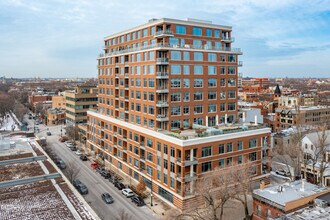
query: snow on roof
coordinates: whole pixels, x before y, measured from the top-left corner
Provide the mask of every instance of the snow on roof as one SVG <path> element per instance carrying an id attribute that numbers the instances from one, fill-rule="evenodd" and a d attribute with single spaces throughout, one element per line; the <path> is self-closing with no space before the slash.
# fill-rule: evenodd
<path id="1" fill-rule="evenodd" d="M 289 183 L 286 183 L 282 185 L 278 185 L 267 187 L 262 190 L 263 189 L 257 189 L 253 191 L 253 196 L 257 195 L 258 196 L 272 202 L 284 207 L 289 202 L 314 195 L 324 191 L 328 191 L 330 189 L 309 183 L 304 180 L 300 180 L 298 181 L 293 182 Z M 282 186 L 282 190 L 278 190 L 281 188 Z"/>

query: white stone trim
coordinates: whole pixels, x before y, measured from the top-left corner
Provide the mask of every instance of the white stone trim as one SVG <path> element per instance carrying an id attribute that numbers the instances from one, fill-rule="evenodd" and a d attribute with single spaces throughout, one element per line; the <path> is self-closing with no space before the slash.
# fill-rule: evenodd
<path id="1" fill-rule="evenodd" d="M 189 146 L 201 144 L 205 144 L 213 142 L 220 141 L 230 140 L 236 138 L 242 138 L 254 135 L 270 134 L 270 128 L 262 128 L 253 130 L 223 134 L 206 137 L 200 138 L 196 138 L 187 140 L 183 140 L 158 132 L 149 129 L 129 123 L 120 120 L 91 111 L 87 111 L 87 114 L 92 116 L 97 117 L 109 122 L 112 122 L 121 126 L 126 127 L 132 130 L 143 133 L 147 135 L 153 136 L 155 138 L 172 143 L 176 145 L 184 147 L 185 146 Z"/>

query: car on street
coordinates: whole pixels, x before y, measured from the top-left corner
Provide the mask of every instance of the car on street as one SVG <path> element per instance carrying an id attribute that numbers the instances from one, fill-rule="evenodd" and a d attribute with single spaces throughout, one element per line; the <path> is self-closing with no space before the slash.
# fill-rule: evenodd
<path id="1" fill-rule="evenodd" d="M 102 197 L 102 199 L 106 204 L 110 204 L 114 202 L 114 200 L 110 194 L 108 193 L 103 193 L 101 197 Z"/>
<path id="2" fill-rule="evenodd" d="M 134 196 L 134 192 L 130 189 L 128 188 L 124 188 L 126 189 L 122 189 L 122 194 L 126 196 L 127 198 L 132 197 Z"/>
<path id="3" fill-rule="evenodd" d="M 74 179 L 72 183 L 75 188 L 77 188 L 80 183 L 81 185 L 81 181 L 79 179 L 75 179 L 75 181 Z"/>
<path id="4" fill-rule="evenodd" d="M 76 155 L 81 156 L 82 154 L 83 153 L 79 150 L 78 149 L 75 153 Z"/>
<path id="5" fill-rule="evenodd" d="M 96 162 L 92 162 L 94 163 L 90 163 L 92 164 L 90 165 L 93 169 L 97 169 L 98 167 L 98 163 Z"/>
<path id="6" fill-rule="evenodd" d="M 87 161 L 88 159 L 86 155 L 82 154 L 80 157 L 81 160 L 83 161 Z"/>
<path id="7" fill-rule="evenodd" d="M 64 161 L 60 159 L 56 162 L 56 165 L 61 169 L 65 169 L 66 167 L 66 165 Z"/>
<path id="8" fill-rule="evenodd" d="M 137 206 L 141 206 L 145 205 L 145 203 L 143 199 L 141 197 L 137 196 L 133 196 L 132 198 L 131 196 L 131 201 L 137 205 Z"/>
<path id="9" fill-rule="evenodd" d="M 107 170 L 104 169 L 106 168 L 101 167 L 98 167 L 94 170 L 96 170 L 96 172 L 100 173 Z"/>
<path id="10" fill-rule="evenodd" d="M 111 176 L 109 172 L 107 171 L 101 171 L 100 173 L 102 177 L 104 177 L 106 179 L 110 178 Z"/>
<path id="11" fill-rule="evenodd" d="M 82 183 L 78 185 L 77 190 L 81 193 L 79 194 L 85 195 L 83 194 L 88 194 L 88 188 Z"/>
<path id="12" fill-rule="evenodd" d="M 47 136 L 51 136 L 51 132 L 48 131 L 47 134 Z"/>
<path id="13" fill-rule="evenodd" d="M 74 146 L 72 146 L 68 148 L 72 151 L 77 151 L 77 148 Z"/>
<path id="14" fill-rule="evenodd" d="M 119 190 L 121 190 L 125 188 L 125 185 L 123 183 L 116 181 L 115 183 L 114 181 L 114 186 Z"/>

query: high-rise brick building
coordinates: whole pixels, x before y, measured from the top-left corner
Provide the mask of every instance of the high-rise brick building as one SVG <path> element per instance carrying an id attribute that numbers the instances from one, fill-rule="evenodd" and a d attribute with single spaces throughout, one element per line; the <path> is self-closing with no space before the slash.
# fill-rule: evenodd
<path id="1" fill-rule="evenodd" d="M 153 192 L 166 201 L 182 209 L 188 208 L 191 203 L 197 201 L 195 194 L 195 182 L 205 174 L 217 167 L 224 167 L 250 162 L 255 169 L 255 178 L 267 173 L 269 162 L 267 158 L 270 129 L 253 123 L 245 124 L 244 119 L 238 125 L 237 90 L 238 67 L 242 64 L 237 60 L 242 51 L 231 46 L 233 40 L 231 27 L 213 24 L 212 22 L 189 19 L 179 20 L 163 18 L 151 20 L 146 24 L 106 37 L 104 52 L 98 59 L 99 99 L 98 111 L 88 111 L 87 147 L 105 160 L 106 166 L 116 166 L 118 171 L 128 175 L 137 180 L 143 178 L 148 187 L 152 186 Z"/>

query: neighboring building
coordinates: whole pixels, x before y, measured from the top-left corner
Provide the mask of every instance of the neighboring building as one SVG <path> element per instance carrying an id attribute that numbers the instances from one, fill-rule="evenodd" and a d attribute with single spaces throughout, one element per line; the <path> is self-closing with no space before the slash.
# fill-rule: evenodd
<path id="1" fill-rule="evenodd" d="M 316 95 L 305 94 L 307 95 L 293 96 L 281 96 L 278 100 L 278 105 L 281 106 L 287 107 L 304 106 L 317 106 L 319 101 L 318 96 Z"/>
<path id="2" fill-rule="evenodd" d="M 87 125 L 85 124 L 78 124 L 78 133 L 79 141 L 84 144 L 86 143 L 86 138 L 87 140 L 86 136 L 87 130 Z"/>
<path id="3" fill-rule="evenodd" d="M 316 198 L 320 196 L 325 194 L 330 193 L 330 189 L 309 183 L 304 180 L 296 181 L 279 185 L 264 187 L 261 183 L 261 188 L 254 190 L 252 194 L 253 200 L 253 220 L 261 220 L 274 218 L 279 216 L 293 212 L 297 210 L 305 207 L 313 203 Z"/>
<path id="4" fill-rule="evenodd" d="M 52 108 L 60 108 L 65 109 L 66 107 L 66 105 L 65 96 L 60 95 L 58 96 L 53 96 L 52 99 Z"/>
<path id="5" fill-rule="evenodd" d="M 274 124 L 275 131 L 280 131 L 280 130 L 289 128 L 297 125 L 297 119 L 301 125 L 320 125 L 324 123 L 330 124 L 330 107 L 328 106 L 315 106 L 309 107 L 301 106 L 299 107 L 294 108 L 286 107 L 280 107 L 276 108 L 275 113 L 275 126 Z"/>
<path id="6" fill-rule="evenodd" d="M 66 123 L 71 124 L 75 124 L 86 123 L 87 121 L 87 110 L 90 109 L 95 108 L 98 102 L 97 95 L 97 90 L 96 86 L 92 85 L 81 85 L 76 87 L 75 88 L 75 89 L 71 91 L 65 91 L 66 113 Z"/>
<path id="7" fill-rule="evenodd" d="M 54 96 L 48 95 L 30 95 L 28 98 L 29 105 L 30 105 L 32 109 L 31 109 L 34 113 L 35 111 L 36 102 L 37 103 L 41 103 L 47 101 L 52 101 L 52 97 Z"/>
<path id="8" fill-rule="evenodd" d="M 57 108 L 52 108 L 47 110 L 47 125 L 53 125 L 64 124 L 65 122 L 65 109 Z"/>
<path id="9" fill-rule="evenodd" d="M 269 141 L 270 129 L 249 123 L 235 124 L 238 120 L 237 97 L 237 70 L 239 65 L 238 56 L 242 54 L 239 49 L 231 48 L 232 39 L 232 27 L 212 24 L 210 21 L 165 19 L 152 19 L 148 23 L 105 38 L 105 54 L 98 58 L 99 97 L 98 111 L 88 111 L 87 136 L 87 146 L 92 152 L 104 159 L 107 167 L 114 166 L 119 173 L 131 176 L 137 181 L 142 177 L 147 185 L 163 200 L 181 209 L 191 208 L 192 204 L 200 203 L 202 199 L 195 195 L 195 181 L 217 167 L 224 167 L 251 161 L 255 169 L 254 178 L 268 177 L 269 167 Z"/>

